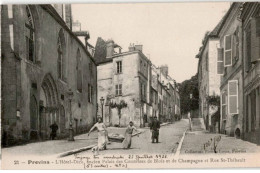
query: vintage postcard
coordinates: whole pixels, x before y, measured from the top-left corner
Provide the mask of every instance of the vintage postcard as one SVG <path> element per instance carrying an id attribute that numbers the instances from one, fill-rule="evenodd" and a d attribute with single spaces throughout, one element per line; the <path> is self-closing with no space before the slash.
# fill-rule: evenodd
<path id="1" fill-rule="evenodd" d="M 158 3 L 96 3 L 74 4 L 1 4 L 1 162 L 1 169 L 163 169 L 186 168 L 217 168 L 260 167 L 260 2 L 176 2 Z"/>

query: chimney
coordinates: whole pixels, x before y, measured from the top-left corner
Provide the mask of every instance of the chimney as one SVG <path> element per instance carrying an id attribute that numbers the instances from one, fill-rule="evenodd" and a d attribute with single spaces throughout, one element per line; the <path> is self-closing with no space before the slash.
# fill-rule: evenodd
<path id="1" fill-rule="evenodd" d="M 133 43 L 132 45 L 131 42 L 129 46 L 128 49 L 129 47 L 129 52 L 134 51 L 135 51 L 135 47 Z"/>
<path id="2" fill-rule="evenodd" d="M 72 29 L 72 17 L 71 4 L 65 4 L 65 22 L 70 29 Z"/>
<path id="3" fill-rule="evenodd" d="M 135 45 L 135 50 L 137 50 L 141 52 L 142 52 L 142 49 L 143 45 Z"/>
<path id="4" fill-rule="evenodd" d="M 114 41 L 112 40 L 108 40 L 106 43 L 106 57 L 109 58 L 113 56 L 114 52 Z"/>
<path id="5" fill-rule="evenodd" d="M 166 65 L 162 65 L 160 68 L 162 73 L 166 76 L 168 76 L 168 66 Z"/>

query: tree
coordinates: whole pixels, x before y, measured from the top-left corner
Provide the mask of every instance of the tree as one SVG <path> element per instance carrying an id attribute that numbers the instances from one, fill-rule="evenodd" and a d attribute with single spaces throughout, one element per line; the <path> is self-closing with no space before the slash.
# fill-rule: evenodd
<path id="1" fill-rule="evenodd" d="M 120 126 L 121 113 L 121 109 L 125 108 L 126 106 L 127 108 L 127 103 L 123 100 L 121 100 L 119 104 L 115 102 L 116 103 L 111 102 L 110 105 L 111 108 L 117 108 L 118 112 L 119 122 L 119 128 Z"/>
<path id="2" fill-rule="evenodd" d="M 182 83 L 178 84 L 179 89 L 180 97 L 181 113 L 184 114 L 191 111 L 191 110 L 195 110 L 199 108 L 199 98 L 198 81 L 198 75 L 196 74 L 188 80 L 183 81 Z M 190 99 L 190 94 L 194 95 L 193 96 L 192 99 Z"/>

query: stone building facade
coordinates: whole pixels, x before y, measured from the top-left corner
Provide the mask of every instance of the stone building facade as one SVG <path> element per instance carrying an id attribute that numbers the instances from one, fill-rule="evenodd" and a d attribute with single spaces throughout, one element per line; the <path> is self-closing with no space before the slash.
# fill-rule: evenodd
<path id="1" fill-rule="evenodd" d="M 169 81 L 173 83 L 173 79 L 170 79 L 168 75 L 168 68 L 161 67 L 157 67 L 151 63 L 151 61 L 142 53 L 142 45 L 130 45 L 128 52 L 121 52 L 121 47 L 112 40 L 105 41 L 101 38 L 98 38 L 95 49 L 95 59 L 98 63 L 98 78 L 97 76 L 98 84 L 98 99 L 104 98 L 104 102 L 103 106 L 99 101 L 98 111 L 101 116 L 103 111 L 103 121 L 109 126 L 126 126 L 131 120 L 138 126 L 148 126 L 152 117 L 157 116 L 161 122 L 173 119 L 175 104 L 175 96 L 176 89 Z M 122 102 L 126 103 L 127 106 L 121 109 L 119 114 L 118 109 L 112 106 L 116 104 L 118 105 Z"/>
<path id="2" fill-rule="evenodd" d="M 214 118 L 214 116 L 218 117 L 217 113 L 219 108 L 216 106 L 210 105 L 208 98 L 211 96 L 219 97 L 220 95 L 220 76 L 218 73 L 217 62 L 218 64 L 217 49 L 218 45 L 219 47 L 219 40 L 216 34 L 216 30 L 218 29 L 219 25 L 220 24 L 218 24 L 213 31 L 209 32 L 206 33 L 204 38 L 202 47 L 200 49 L 199 54 L 195 58 L 199 58 L 198 69 L 199 91 L 199 116 L 203 118 L 205 122 L 206 128 L 207 130 L 214 131 L 218 131 L 219 124 L 219 120 L 216 118 Z"/>
<path id="3" fill-rule="evenodd" d="M 105 99 L 105 103 L 103 106 L 104 111 L 103 116 L 103 121 L 108 125 L 116 126 L 118 125 L 123 126 L 127 126 L 131 120 L 137 126 L 143 126 L 147 124 L 152 116 L 152 111 L 150 101 L 151 77 L 151 63 L 149 59 L 142 53 L 141 47 L 133 46 L 129 46 L 129 51 L 125 52 L 115 52 L 115 49 L 120 47 L 111 40 L 105 41 L 100 38 L 97 42 L 96 51 L 97 54 L 103 51 L 107 54 L 97 55 L 100 60 L 97 68 L 98 74 L 98 99 L 102 97 Z M 112 108 L 110 104 L 120 104 L 122 101 L 128 105 L 120 110 L 120 115 L 117 108 Z M 102 111 L 102 106 L 103 105 L 99 104 L 99 112 L 102 117 Z M 98 50 L 103 43 L 104 50 Z"/>
<path id="4" fill-rule="evenodd" d="M 243 113 L 243 91 L 242 60 L 242 43 L 241 20 L 239 19 L 240 9 L 241 3 L 232 3 L 231 7 L 222 20 L 223 21 L 218 31 L 218 35 L 220 40 L 220 47 L 218 53 L 219 58 L 223 63 L 221 64 L 223 68 L 219 67 L 221 69 L 223 69 L 221 73 L 222 73 L 220 88 L 221 96 L 221 132 L 232 136 L 237 135 L 235 136 L 240 137 L 242 131 Z"/>
<path id="5" fill-rule="evenodd" d="M 242 11 L 240 17 L 242 22 L 243 46 L 243 60 L 244 69 L 243 67 L 244 95 L 244 106 L 243 135 L 243 139 L 259 144 L 260 144 L 260 75 L 260 16 L 260 2 L 247 2 L 242 5 Z"/>
<path id="6" fill-rule="evenodd" d="M 2 92 L 1 113 L 2 117 L 1 128 L 4 145 L 10 145 L 20 141 L 44 140 L 49 138 L 50 130 L 49 126 L 56 121 L 59 127 L 58 134 L 59 137 L 65 137 L 68 133 L 69 124 L 71 120 L 75 133 L 79 133 L 89 128 L 95 121 L 96 117 L 97 73 L 96 64 L 93 58 L 87 50 L 87 47 L 75 36 L 71 30 L 71 9 L 70 5 L 1 5 L 1 48 L 2 52 L 1 56 Z M 68 91 L 72 91 L 71 106 Z M 72 114 L 72 118 L 70 118 L 70 111 Z"/>

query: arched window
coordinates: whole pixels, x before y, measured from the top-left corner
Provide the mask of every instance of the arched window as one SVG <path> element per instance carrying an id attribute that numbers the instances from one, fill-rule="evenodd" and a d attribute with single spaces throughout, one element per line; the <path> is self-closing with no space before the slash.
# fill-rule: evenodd
<path id="1" fill-rule="evenodd" d="M 26 35 L 26 53 L 27 59 L 33 62 L 35 62 L 34 51 L 35 43 L 34 38 L 34 34 L 35 30 L 34 25 L 32 14 L 30 9 L 29 6 L 26 6 L 26 11 L 27 19 L 25 24 L 26 28 L 25 37 Z"/>
<path id="2" fill-rule="evenodd" d="M 59 33 L 58 41 L 57 45 L 58 43 L 57 53 L 58 51 L 58 75 L 59 79 L 63 80 L 64 82 L 65 80 L 65 55 L 64 57 L 65 53 L 65 41 L 64 36 L 62 28 Z"/>
<path id="3" fill-rule="evenodd" d="M 82 70 L 81 55 L 80 51 L 78 48 L 76 60 L 77 62 L 76 66 L 77 74 L 77 90 L 80 92 L 82 92 Z"/>

